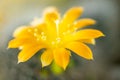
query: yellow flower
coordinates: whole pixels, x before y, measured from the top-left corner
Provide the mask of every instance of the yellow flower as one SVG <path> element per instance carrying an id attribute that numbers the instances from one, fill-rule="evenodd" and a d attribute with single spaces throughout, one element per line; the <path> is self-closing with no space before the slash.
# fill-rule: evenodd
<path id="1" fill-rule="evenodd" d="M 104 36 L 104 34 L 98 30 L 92 29 L 86 29 L 83 27 L 95 24 L 95 20 L 87 18 L 76 20 L 82 13 L 83 12 L 83 8 L 81 7 L 74 7 L 68 10 L 63 17 L 64 18 L 61 18 L 59 13 L 58 13 L 57 9 L 53 7 L 46 8 L 43 14 L 43 17 L 39 19 L 35 19 L 31 24 L 30 26 L 23 26 L 16 29 L 13 35 L 14 39 L 9 42 L 8 48 L 20 48 L 21 50 L 21 51 L 18 56 L 18 63 L 27 61 L 29 59 L 34 55 L 35 55 L 35 53 L 44 48 L 45 49 L 43 53 L 42 54 L 40 59 L 42 63 L 42 67 L 50 65 L 52 62 L 54 60 L 56 64 L 64 69 L 66 69 L 67 66 L 69 62 L 71 54 L 71 50 L 72 51 L 78 55 L 86 59 L 91 60 L 93 59 L 92 51 L 90 49 L 85 43 L 91 44 L 95 44 L 95 39 L 99 37 Z"/>

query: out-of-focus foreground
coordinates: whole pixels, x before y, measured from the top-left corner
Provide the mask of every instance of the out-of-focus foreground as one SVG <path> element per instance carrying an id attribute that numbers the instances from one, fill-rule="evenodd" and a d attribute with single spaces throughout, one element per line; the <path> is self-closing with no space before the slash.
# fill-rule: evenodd
<path id="1" fill-rule="evenodd" d="M 0 62 L 0 80 L 120 80 L 120 48 L 120 42 L 119 44 L 120 38 L 120 32 L 119 34 L 120 26 L 119 20 L 120 14 L 120 1 L 118 0 L 18 0 L 20 1 L 14 0 L 1 0 L 0 3 Z M 45 8 L 50 6 L 55 6 L 62 12 L 61 15 L 68 9 L 74 6 L 80 6 L 84 7 L 84 14 L 80 17 L 92 18 L 96 20 L 97 24 L 89 27 L 94 28 L 101 30 L 106 36 L 102 38 L 96 40 L 96 45 L 94 46 L 89 45 L 92 49 L 94 57 L 94 61 L 89 61 L 82 58 L 74 54 L 72 54 L 70 66 L 64 72 L 60 72 L 60 70 L 52 66 L 51 67 L 41 68 L 41 64 L 39 60 L 39 57 L 41 52 L 39 52 L 28 61 L 24 63 L 17 64 L 17 56 L 20 50 L 16 49 L 7 49 L 8 41 L 12 39 L 12 34 L 15 29 L 20 26 L 25 25 L 29 25 L 29 21 L 30 22 L 36 17 L 40 17 L 42 16 L 42 12 Z"/>

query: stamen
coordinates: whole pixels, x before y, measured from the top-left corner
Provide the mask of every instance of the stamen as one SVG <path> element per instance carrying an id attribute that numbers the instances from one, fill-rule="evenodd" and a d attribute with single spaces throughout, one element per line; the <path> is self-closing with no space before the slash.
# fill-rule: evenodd
<path id="1" fill-rule="evenodd" d="M 41 35 L 44 35 L 46 33 L 42 32 L 41 31 Z"/>
<path id="2" fill-rule="evenodd" d="M 43 40 L 46 40 L 46 36 L 41 36 L 42 41 Z"/>
<path id="3" fill-rule="evenodd" d="M 37 36 L 37 33 L 34 33 L 34 36 Z"/>

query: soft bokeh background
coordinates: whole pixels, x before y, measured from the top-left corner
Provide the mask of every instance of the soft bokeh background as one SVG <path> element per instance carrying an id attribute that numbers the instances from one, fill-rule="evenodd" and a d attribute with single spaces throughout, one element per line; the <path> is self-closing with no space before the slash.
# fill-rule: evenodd
<path id="1" fill-rule="evenodd" d="M 0 80 L 120 80 L 120 0 L 0 0 Z M 81 16 L 83 17 L 87 17 L 95 19 L 98 23 L 94 26 L 90 27 L 95 28 L 100 30 L 107 36 L 96 40 L 96 46 L 90 46 L 92 49 L 94 57 L 94 61 L 88 61 L 74 54 L 72 55 L 72 59 L 70 64 L 66 71 L 62 72 L 54 66 L 55 67 L 50 66 L 52 67 L 41 68 L 41 64 L 39 60 L 39 58 L 40 52 L 39 52 L 31 59 L 25 63 L 23 63 L 17 64 L 17 55 L 19 51 L 18 49 L 7 49 L 7 47 L 8 41 L 12 39 L 12 34 L 15 29 L 20 26 L 24 25 L 28 25 L 32 21 L 34 17 L 41 17 L 43 9 L 49 6 L 56 6 L 60 11 L 62 15 L 67 9 L 68 9 L 74 6 L 83 6 L 85 10 L 83 15 Z"/>

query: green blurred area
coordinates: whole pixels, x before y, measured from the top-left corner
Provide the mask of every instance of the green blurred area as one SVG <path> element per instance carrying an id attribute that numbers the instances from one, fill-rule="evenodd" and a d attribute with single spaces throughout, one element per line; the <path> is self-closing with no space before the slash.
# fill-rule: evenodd
<path id="1" fill-rule="evenodd" d="M 0 62 L 0 80 L 120 80 L 120 31 L 120 1 L 118 0 L 0 0 Z M 72 54 L 71 61 L 69 65 L 65 71 L 64 71 L 54 64 L 50 66 L 43 68 L 41 68 L 41 64 L 39 60 L 39 55 L 41 55 L 41 52 L 38 52 L 33 58 L 28 61 L 24 63 L 17 64 L 17 56 L 20 50 L 16 49 L 7 49 L 8 41 L 12 39 L 12 34 L 15 29 L 20 26 L 25 25 L 29 25 L 32 20 L 36 17 L 40 17 L 42 16 L 42 12 L 45 8 L 50 6 L 54 6 L 58 8 L 61 13 L 61 15 L 63 15 L 65 11 L 74 6 L 80 6 L 84 7 L 84 12 L 81 18 L 85 17 L 95 19 L 97 22 L 97 24 L 93 26 L 89 26 L 92 28 L 95 28 L 100 30 L 107 36 L 96 40 L 96 45 L 94 46 L 89 45 L 93 51 L 94 59 L 93 61 L 89 61 L 82 58 L 74 54 Z"/>

